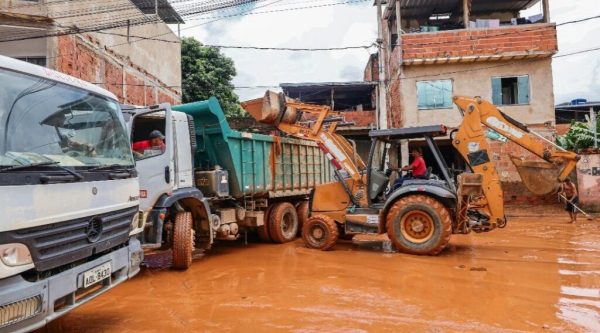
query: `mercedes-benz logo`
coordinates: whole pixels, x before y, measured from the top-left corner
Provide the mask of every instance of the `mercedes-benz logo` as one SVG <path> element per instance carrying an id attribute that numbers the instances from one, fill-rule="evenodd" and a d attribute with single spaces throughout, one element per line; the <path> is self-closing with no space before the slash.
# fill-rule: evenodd
<path id="1" fill-rule="evenodd" d="M 95 217 L 90 220 L 90 221 L 87 226 L 86 231 L 87 238 L 89 242 L 93 243 L 99 240 L 101 237 L 103 229 L 102 221 L 99 217 Z"/>

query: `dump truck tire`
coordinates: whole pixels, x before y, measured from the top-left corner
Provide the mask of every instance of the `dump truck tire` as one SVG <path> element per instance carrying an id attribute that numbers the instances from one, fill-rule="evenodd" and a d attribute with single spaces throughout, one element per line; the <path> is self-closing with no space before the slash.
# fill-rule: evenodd
<path id="1" fill-rule="evenodd" d="M 298 227 L 298 216 L 295 207 L 290 203 L 286 202 L 282 202 L 274 205 L 270 212 L 268 222 L 269 234 L 273 242 L 282 243 L 290 242 L 296 238 Z"/>
<path id="2" fill-rule="evenodd" d="M 308 248 L 319 249 L 324 251 L 329 250 L 336 244 L 339 236 L 339 231 L 336 222 L 331 217 L 324 215 L 317 215 L 309 218 L 303 226 L 302 237 L 305 244 Z"/>
<path id="3" fill-rule="evenodd" d="M 182 270 L 188 269 L 191 265 L 192 261 L 192 253 L 194 249 L 194 239 L 193 220 L 192 213 L 188 212 L 181 212 L 176 215 L 175 219 L 173 235 L 172 260 L 172 268 Z"/>
<path id="4" fill-rule="evenodd" d="M 299 235 L 301 235 L 303 226 L 307 221 L 309 217 L 309 202 L 307 201 L 302 201 L 297 205 L 296 209 L 298 218 L 298 231 Z"/>
<path id="5" fill-rule="evenodd" d="M 270 205 L 265 212 L 264 217 L 264 223 L 263 225 L 258 227 L 257 230 L 258 237 L 261 242 L 265 242 L 269 243 L 272 241 L 269 232 L 268 228 L 269 224 L 270 213 L 272 209 L 273 205 Z"/>
<path id="6" fill-rule="evenodd" d="M 410 195 L 400 199 L 394 203 L 388 212 L 386 218 L 386 225 L 389 238 L 398 250 L 405 253 L 421 255 L 436 255 L 445 248 L 449 241 L 452 230 L 452 226 L 450 214 L 444 205 L 438 201 L 428 196 L 422 195 Z"/>

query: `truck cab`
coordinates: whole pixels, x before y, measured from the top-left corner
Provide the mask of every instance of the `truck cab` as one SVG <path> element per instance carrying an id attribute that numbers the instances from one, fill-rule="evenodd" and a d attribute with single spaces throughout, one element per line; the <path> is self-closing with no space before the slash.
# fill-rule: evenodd
<path id="1" fill-rule="evenodd" d="M 0 227 L 0 332 L 19 332 L 37 329 L 89 300 L 98 296 L 138 273 L 143 254 L 137 235 L 143 230 L 138 217 L 139 187 L 131 149 L 118 103 L 115 96 L 108 91 L 67 75 L 20 61 L 0 56 L 0 211 L 4 220 Z"/>

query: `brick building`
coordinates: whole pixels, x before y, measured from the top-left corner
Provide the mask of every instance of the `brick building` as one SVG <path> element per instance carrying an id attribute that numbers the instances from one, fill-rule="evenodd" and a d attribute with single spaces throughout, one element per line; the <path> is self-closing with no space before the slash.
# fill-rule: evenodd
<path id="1" fill-rule="evenodd" d="M 352 140 L 356 143 L 357 151 L 364 160 L 367 160 L 371 142 L 368 133 L 370 130 L 378 127 L 376 114 L 378 113 L 377 96 L 377 82 L 368 82 L 337 82 L 315 83 L 281 83 L 280 85 L 285 95 L 303 102 L 330 106 L 332 110 L 342 113 L 344 120 L 348 126 L 338 126 L 338 132 L 347 138 Z"/>
<path id="2" fill-rule="evenodd" d="M 452 95 L 478 96 L 491 101 L 510 116 L 530 126 L 548 139 L 553 139 L 555 123 L 552 66 L 552 57 L 557 51 L 556 26 L 549 21 L 548 0 L 445 0 L 375 0 L 378 10 L 380 52 L 370 58 L 365 70 L 365 80 L 380 80 L 385 115 L 381 121 L 382 127 L 404 127 L 440 124 L 455 128 L 461 122 L 461 116 L 452 102 Z M 490 140 L 491 156 L 495 161 L 505 189 L 505 199 L 510 202 L 538 202 L 545 199 L 555 201 L 555 197 L 539 198 L 529 194 L 520 183 L 518 174 L 509 159 L 509 154 L 522 155 L 528 158 L 536 158 L 514 144 Z M 449 139 L 443 139 L 440 143 L 450 165 L 461 167 L 462 159 L 452 148 Z M 520 17 L 520 12 L 535 5 L 541 5 L 543 14 L 529 19 Z"/>
<path id="3" fill-rule="evenodd" d="M 181 55 L 180 40 L 167 25 L 183 23 L 181 18 L 166 0 L 159 0 L 155 9 L 155 2 L 148 0 L 113 0 L 109 2 L 30 0 L 13 0 L 0 2 L 0 54 L 9 56 L 51 68 L 99 85 L 115 94 L 121 102 L 139 105 L 150 105 L 162 102 L 181 103 Z"/>

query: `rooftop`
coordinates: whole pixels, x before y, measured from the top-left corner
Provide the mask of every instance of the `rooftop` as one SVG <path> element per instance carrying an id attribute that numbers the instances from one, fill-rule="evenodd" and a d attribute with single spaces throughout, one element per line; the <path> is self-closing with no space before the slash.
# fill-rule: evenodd
<path id="1" fill-rule="evenodd" d="M 335 110 L 339 111 L 344 110 L 374 110 L 375 108 L 372 99 L 372 94 L 377 86 L 377 82 L 363 81 L 357 82 L 328 82 L 306 83 L 281 83 L 280 86 L 285 94 L 290 97 L 304 102 L 325 105 L 333 105 Z"/>
<path id="2" fill-rule="evenodd" d="M 396 4 L 400 1 L 402 18 L 416 18 L 428 16 L 432 14 L 452 13 L 455 15 L 462 13 L 462 0 L 387 0 L 388 5 L 388 9 L 394 9 Z M 527 9 L 540 2 L 542 0 L 473 0 L 471 6 L 471 14 L 477 15 L 488 14 L 496 12 L 518 12 Z"/>

